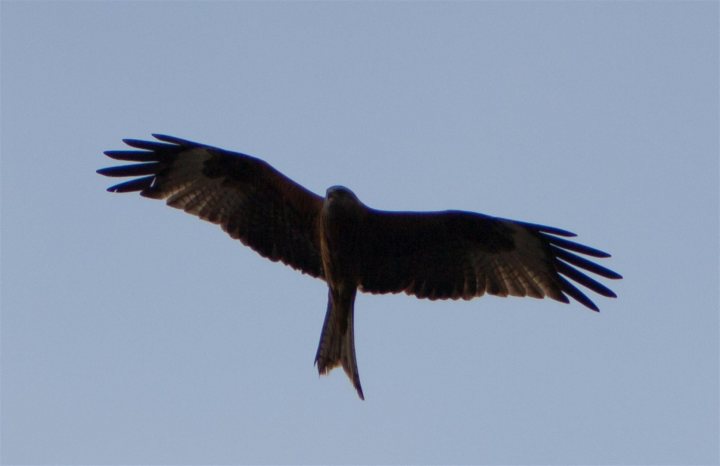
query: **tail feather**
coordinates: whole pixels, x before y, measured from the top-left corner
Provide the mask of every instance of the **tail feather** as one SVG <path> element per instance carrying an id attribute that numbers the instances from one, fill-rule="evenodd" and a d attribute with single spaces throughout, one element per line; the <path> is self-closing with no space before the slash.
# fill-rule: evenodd
<path id="1" fill-rule="evenodd" d="M 354 341 L 354 330 L 353 326 L 355 290 L 348 296 L 339 296 L 333 299 L 333 292 L 329 289 L 327 310 L 319 344 L 315 359 L 315 363 L 320 374 L 327 374 L 335 367 L 342 366 L 345 372 L 353 384 L 360 398 L 364 399 L 357 366 Z"/>

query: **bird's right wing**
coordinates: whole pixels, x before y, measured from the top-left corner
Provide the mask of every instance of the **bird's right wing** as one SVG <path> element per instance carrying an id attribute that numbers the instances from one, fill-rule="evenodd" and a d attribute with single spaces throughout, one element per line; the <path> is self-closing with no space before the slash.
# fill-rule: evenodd
<path id="1" fill-rule="evenodd" d="M 360 285 L 362 291 L 373 293 L 391 293 L 404 292 L 421 298 L 438 299 L 471 299 L 482 295 L 546 297 L 568 303 L 568 295 L 587 307 L 597 311 L 597 306 L 567 279 L 572 280 L 603 296 L 616 297 L 612 291 L 580 270 L 584 270 L 606 278 L 619 279 L 620 275 L 579 255 L 603 258 L 609 254 L 563 238 L 574 234 L 557 228 L 497 218 L 476 213 L 456 211 L 432 212 L 392 212 L 370 209 L 362 230 L 363 246 Z"/>
<path id="2" fill-rule="evenodd" d="M 155 199 L 166 199 L 169 205 L 221 226 L 232 237 L 239 240 L 272 261 L 280 261 L 314 277 L 323 277 L 317 230 L 317 217 L 322 207 L 323 199 L 285 176 L 262 160 L 249 156 L 165 135 L 153 135 L 161 142 L 125 139 L 127 145 L 141 150 L 106 151 L 106 155 L 114 159 L 139 163 L 100 169 L 97 173 L 113 177 L 140 177 L 109 187 L 110 192 L 139 192 L 143 196 Z"/>

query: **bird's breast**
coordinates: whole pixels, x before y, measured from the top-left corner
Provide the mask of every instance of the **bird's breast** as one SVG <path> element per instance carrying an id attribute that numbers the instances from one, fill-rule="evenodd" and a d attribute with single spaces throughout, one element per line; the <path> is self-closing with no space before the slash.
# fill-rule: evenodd
<path id="1" fill-rule="evenodd" d="M 334 212 L 329 209 L 323 209 L 321 224 L 321 251 L 324 270 L 328 283 L 340 283 L 356 285 L 359 281 L 358 275 L 362 252 L 362 228 L 361 219 L 346 212 Z"/>

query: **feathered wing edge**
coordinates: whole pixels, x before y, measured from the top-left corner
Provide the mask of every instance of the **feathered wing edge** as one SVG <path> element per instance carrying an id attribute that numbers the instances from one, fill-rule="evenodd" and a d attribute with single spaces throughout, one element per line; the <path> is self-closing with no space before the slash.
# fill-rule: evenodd
<path id="1" fill-rule="evenodd" d="M 569 303 L 568 295 L 591 310 L 598 312 L 599 308 L 592 300 L 572 283 L 567 278 L 605 297 L 616 298 L 616 294 L 610 289 L 584 273 L 582 270 L 590 272 L 609 279 L 623 279 L 621 275 L 581 256 L 576 253 L 597 258 L 608 258 L 612 256 L 608 253 L 561 237 L 576 237 L 576 234 L 563 229 L 530 223 L 513 221 L 517 224 L 533 232 L 542 240 L 547 243 L 549 253 L 558 276 L 560 288 L 563 294 L 556 300 Z"/>
<path id="2" fill-rule="evenodd" d="M 111 177 L 141 177 L 111 186 L 107 188 L 108 192 L 122 193 L 139 191 L 141 195 L 147 196 L 157 176 L 170 166 L 175 160 L 179 151 L 191 150 L 198 148 L 216 148 L 192 141 L 161 134 L 152 133 L 152 136 L 162 142 L 150 141 L 128 138 L 121 140 L 127 145 L 140 150 L 108 150 L 103 153 L 112 159 L 133 162 L 142 162 L 131 165 L 109 167 L 97 170 L 99 174 Z"/>

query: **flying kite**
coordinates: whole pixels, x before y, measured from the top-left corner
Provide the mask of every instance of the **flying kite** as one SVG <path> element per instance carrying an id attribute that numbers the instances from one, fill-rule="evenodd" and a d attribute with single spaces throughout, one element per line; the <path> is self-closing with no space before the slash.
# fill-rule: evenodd
<path id="1" fill-rule="evenodd" d="M 112 177 L 137 177 L 108 188 L 111 193 L 139 192 L 144 197 L 166 200 L 167 204 L 220 226 L 231 236 L 272 261 L 280 261 L 305 274 L 325 280 L 328 286 L 328 304 L 315 361 L 321 375 L 341 365 L 360 396 L 364 400 L 357 366 L 353 331 L 354 303 L 357 291 L 372 293 L 405 293 L 419 298 L 438 299 L 470 299 L 484 295 L 548 298 L 567 303 L 570 298 L 597 312 L 597 306 L 568 279 L 606 297 L 616 297 L 615 293 L 579 269 L 610 279 L 621 279 L 620 275 L 583 257 L 606 258 L 608 253 L 565 239 L 577 235 L 562 229 L 457 210 L 430 212 L 400 212 L 377 210 L 364 205 L 351 190 L 342 186 L 329 187 L 324 198 L 314 194 L 258 158 L 166 135 L 152 134 L 158 141 L 124 139 L 124 143 L 139 150 L 105 151 L 110 158 L 139 163 L 100 169 L 98 173 Z"/>

